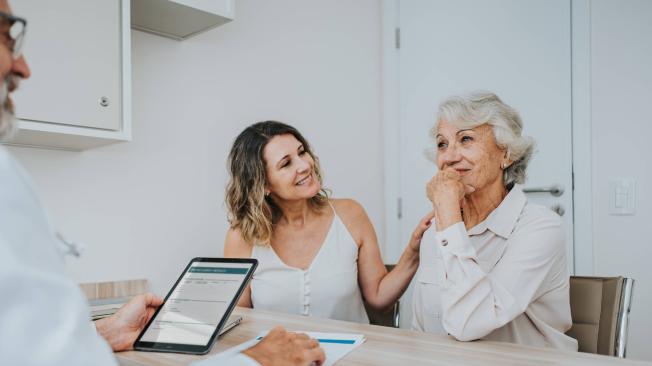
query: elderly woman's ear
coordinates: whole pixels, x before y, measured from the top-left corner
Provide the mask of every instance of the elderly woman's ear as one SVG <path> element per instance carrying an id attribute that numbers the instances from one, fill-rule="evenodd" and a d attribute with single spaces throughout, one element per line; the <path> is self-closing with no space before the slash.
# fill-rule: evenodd
<path id="1" fill-rule="evenodd" d="M 506 148 L 504 148 L 504 152 L 502 161 L 500 165 L 501 170 L 504 170 L 508 168 L 513 162 L 510 158 L 510 153 L 508 149 Z"/>

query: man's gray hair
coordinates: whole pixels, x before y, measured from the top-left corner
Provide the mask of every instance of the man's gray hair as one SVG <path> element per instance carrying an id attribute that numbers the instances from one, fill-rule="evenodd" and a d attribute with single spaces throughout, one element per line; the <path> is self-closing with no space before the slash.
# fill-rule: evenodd
<path id="1" fill-rule="evenodd" d="M 449 97 L 438 106 L 437 123 L 445 120 L 460 129 L 471 129 L 486 123 L 491 126 L 496 141 L 499 147 L 507 150 L 508 157 L 513 163 L 503 171 L 503 184 L 509 188 L 515 183 L 524 184 L 526 177 L 526 170 L 534 149 L 535 142 L 531 137 L 522 135 L 523 124 L 519 113 L 513 108 L 503 102 L 496 94 L 486 91 L 476 91 L 467 95 Z"/>
<path id="2" fill-rule="evenodd" d="M 16 129 L 16 120 L 11 103 L 8 98 L 9 92 L 9 86 L 12 82 L 17 88 L 18 78 L 10 75 L 0 83 L 0 142 L 8 141 L 13 135 Z"/>

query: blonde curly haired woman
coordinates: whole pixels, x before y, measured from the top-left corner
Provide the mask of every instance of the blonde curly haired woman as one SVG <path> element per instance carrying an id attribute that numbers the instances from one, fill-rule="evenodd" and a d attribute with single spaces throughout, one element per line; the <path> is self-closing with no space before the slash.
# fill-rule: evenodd
<path id="1" fill-rule="evenodd" d="M 381 258 L 374 228 L 361 205 L 352 199 L 331 199 L 322 185 L 322 175 L 318 160 L 306 139 L 293 127 L 276 121 L 264 121 L 249 126 L 236 138 L 229 156 L 230 181 L 227 188 L 226 199 L 231 227 L 225 239 L 225 257 L 254 257 L 260 262 L 251 283 L 238 305 L 260 309 L 364 323 L 369 322 L 363 303 L 363 297 L 373 308 L 382 309 L 389 307 L 402 295 L 415 273 L 419 263 L 419 247 L 422 234 L 430 225 L 431 216 L 425 217 L 417 228 L 394 270 L 388 274 Z"/>

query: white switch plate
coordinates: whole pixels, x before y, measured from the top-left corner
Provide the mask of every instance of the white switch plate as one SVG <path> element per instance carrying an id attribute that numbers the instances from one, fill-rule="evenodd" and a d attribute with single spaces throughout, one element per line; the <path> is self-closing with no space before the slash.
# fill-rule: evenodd
<path id="1" fill-rule="evenodd" d="M 611 181 L 610 198 L 610 204 L 609 213 L 612 215 L 635 215 L 635 195 L 636 197 L 635 180 L 632 178 L 619 178 Z"/>

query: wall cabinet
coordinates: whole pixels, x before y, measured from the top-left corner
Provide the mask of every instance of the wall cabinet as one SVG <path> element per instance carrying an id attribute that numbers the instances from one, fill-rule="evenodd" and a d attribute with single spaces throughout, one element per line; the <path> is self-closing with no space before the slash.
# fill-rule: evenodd
<path id="1" fill-rule="evenodd" d="M 130 68 L 130 0 L 61 0 L 55 1 L 22 0 L 13 2 L 13 13 L 27 19 L 27 33 L 24 54 L 32 72 L 32 77 L 22 82 L 20 88 L 13 93 L 19 125 L 19 129 L 11 144 L 75 150 L 81 150 L 131 139 Z"/>
<path id="2" fill-rule="evenodd" d="M 131 22 L 132 28 L 179 40 L 182 40 L 231 21 L 234 17 L 234 0 L 132 0 L 131 7 Z"/>
<path id="3" fill-rule="evenodd" d="M 112 143 L 131 140 L 131 27 L 177 39 L 184 39 L 233 20 L 234 14 L 234 0 L 64 0 L 53 1 L 32 0 L 19 0 L 12 4 L 14 13 L 27 19 L 27 41 L 24 48 L 24 54 L 32 71 L 31 78 L 22 82 L 20 88 L 13 93 L 19 125 L 16 136 L 7 144 L 71 150 L 84 150 Z"/>

